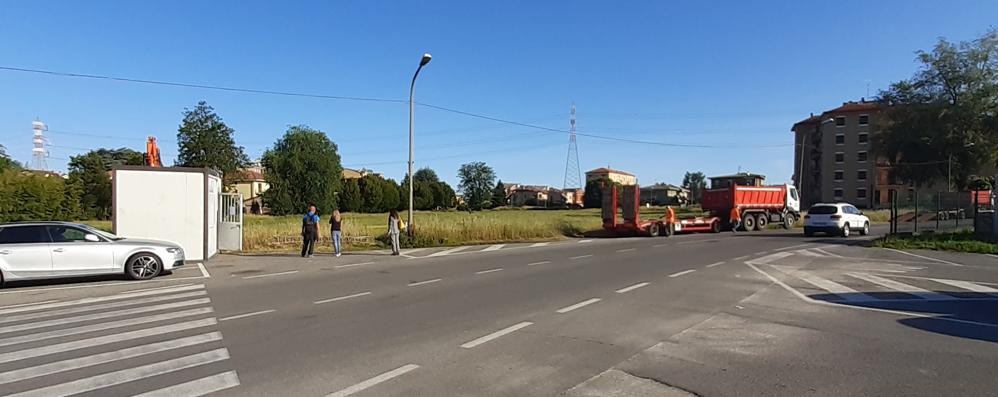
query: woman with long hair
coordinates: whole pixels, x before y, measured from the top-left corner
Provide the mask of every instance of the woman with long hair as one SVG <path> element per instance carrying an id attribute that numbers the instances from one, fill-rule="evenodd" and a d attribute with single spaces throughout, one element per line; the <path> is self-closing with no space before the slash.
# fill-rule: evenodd
<path id="1" fill-rule="evenodd" d="M 333 246 L 336 258 L 341 256 L 341 243 L 342 217 L 339 211 L 334 209 L 330 223 L 331 225 L 331 233 Z"/>
<path id="2" fill-rule="evenodd" d="M 396 256 L 400 254 L 400 249 L 399 236 L 401 231 L 399 226 L 400 222 L 399 216 L 396 210 L 392 209 L 389 214 L 388 225 L 388 234 L 391 241 L 392 249 L 392 255 Z"/>

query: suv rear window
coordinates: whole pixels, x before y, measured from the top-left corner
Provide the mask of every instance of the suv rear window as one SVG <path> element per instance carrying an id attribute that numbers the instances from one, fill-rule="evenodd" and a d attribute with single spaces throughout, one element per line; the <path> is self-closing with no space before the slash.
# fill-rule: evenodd
<path id="1" fill-rule="evenodd" d="M 816 214 L 821 215 L 830 214 L 834 214 L 838 212 L 838 207 L 834 206 L 824 205 L 816 206 L 811 207 L 808 211 L 809 214 Z"/>

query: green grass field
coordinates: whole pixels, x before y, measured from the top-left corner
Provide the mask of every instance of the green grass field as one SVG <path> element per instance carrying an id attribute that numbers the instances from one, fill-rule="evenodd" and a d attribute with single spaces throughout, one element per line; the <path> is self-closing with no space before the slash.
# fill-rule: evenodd
<path id="1" fill-rule="evenodd" d="M 909 236 L 893 236 L 875 241 L 873 245 L 879 247 L 898 249 L 921 249 L 990 254 L 998 254 L 998 244 L 976 240 L 972 231 L 963 231 L 952 233 L 934 233 Z"/>

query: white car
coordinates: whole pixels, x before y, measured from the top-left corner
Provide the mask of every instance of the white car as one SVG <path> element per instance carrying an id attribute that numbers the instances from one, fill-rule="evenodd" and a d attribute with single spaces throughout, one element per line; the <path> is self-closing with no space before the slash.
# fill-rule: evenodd
<path id="1" fill-rule="evenodd" d="M 820 203 L 812 206 L 804 217 L 804 235 L 810 237 L 817 233 L 824 233 L 848 237 L 852 231 L 858 231 L 862 236 L 870 233 L 870 219 L 853 205 L 846 203 L 834 203 L 828 204 Z"/>
<path id="2" fill-rule="evenodd" d="M 184 265 L 184 251 L 178 244 L 162 241 L 124 238 L 84 225 L 65 222 L 22 222 L 0 224 L 0 284 L 7 281 L 107 274 L 123 274 L 135 280 L 151 279 L 162 273 Z"/>

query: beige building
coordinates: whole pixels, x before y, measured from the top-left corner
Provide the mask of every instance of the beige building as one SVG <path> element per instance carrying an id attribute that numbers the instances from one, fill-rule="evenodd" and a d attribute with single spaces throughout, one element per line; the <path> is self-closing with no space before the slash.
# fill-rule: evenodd
<path id="1" fill-rule="evenodd" d="M 841 106 L 810 117 L 795 124 L 791 130 L 795 133 L 794 181 L 801 194 L 801 204 L 806 207 L 818 202 L 848 202 L 862 208 L 877 208 L 888 204 L 888 189 L 897 186 L 889 184 L 888 168 L 874 156 L 873 138 L 877 133 L 876 123 L 883 110 L 881 103 L 862 100 L 858 102 L 846 102 Z"/>
<path id="2" fill-rule="evenodd" d="M 586 172 L 586 181 L 597 179 L 606 178 L 612 181 L 626 186 L 635 185 L 637 184 L 637 178 L 632 174 L 622 171 L 610 169 L 611 168 L 602 167 Z"/>
<path id="3" fill-rule="evenodd" d="M 686 205 L 689 201 L 689 189 L 669 184 L 662 183 L 658 183 L 650 186 L 641 187 L 640 192 L 640 204 L 663 205 Z"/>
<path id="4" fill-rule="evenodd" d="M 342 179 L 359 179 L 367 175 L 383 176 L 379 173 L 373 172 L 374 171 L 364 169 L 358 170 L 347 168 L 343 168 Z"/>
<path id="5" fill-rule="evenodd" d="M 252 167 L 239 171 L 238 175 L 232 182 L 232 188 L 237 192 L 242 194 L 243 200 L 244 212 L 251 213 L 263 213 L 263 207 L 261 194 L 269 188 L 269 183 L 264 179 L 262 169 L 258 167 Z"/>

